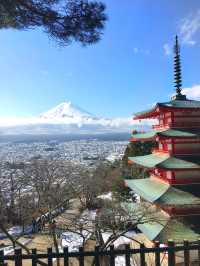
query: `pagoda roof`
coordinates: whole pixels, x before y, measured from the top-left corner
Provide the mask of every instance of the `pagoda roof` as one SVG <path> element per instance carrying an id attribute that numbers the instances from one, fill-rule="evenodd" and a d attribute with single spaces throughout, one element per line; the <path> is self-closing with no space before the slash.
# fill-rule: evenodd
<path id="1" fill-rule="evenodd" d="M 153 153 L 153 154 L 142 156 L 133 157 L 129 157 L 129 161 L 137 164 L 147 168 L 152 168 L 171 169 L 200 169 L 200 156 L 198 155 L 191 155 L 185 156 L 187 155 L 173 156 L 173 157 L 168 154 L 158 153 Z"/>
<path id="2" fill-rule="evenodd" d="M 199 225 L 200 215 L 181 216 L 171 216 L 163 210 L 157 208 L 151 213 L 149 221 L 148 220 L 144 223 L 138 224 L 138 228 L 152 241 L 158 241 L 161 243 L 167 243 L 168 239 L 173 239 L 174 241 L 179 243 L 186 239 L 189 241 L 195 241 L 199 239 L 200 235 L 200 229 Z M 138 203 L 127 203 L 122 206 L 129 210 L 134 212 L 138 207 Z"/>
<path id="3" fill-rule="evenodd" d="M 159 130 L 155 130 L 148 132 L 132 134 L 132 136 L 133 140 L 137 141 L 138 140 L 146 140 L 155 138 L 157 136 L 177 138 L 191 138 L 200 137 L 200 129 L 161 129 Z"/>
<path id="4" fill-rule="evenodd" d="M 151 117 L 156 117 L 158 113 L 159 112 L 155 110 L 160 107 L 178 109 L 200 109 L 200 101 L 193 100 L 189 100 L 187 99 L 185 100 L 173 100 L 166 102 L 161 103 L 157 103 L 156 105 L 149 109 L 145 110 L 141 112 L 135 113 L 135 118 L 133 119 L 139 119 Z"/>
<path id="5" fill-rule="evenodd" d="M 199 221 L 200 217 L 199 215 L 187 216 L 171 217 L 166 214 L 162 211 L 160 211 L 158 215 L 155 218 L 155 222 L 151 222 L 138 225 L 138 227 L 150 240 L 155 241 L 159 241 L 162 243 L 166 243 L 169 239 L 173 239 L 174 241 L 179 243 L 186 239 L 189 241 L 196 241 L 198 240 L 200 236 L 200 232 Z M 159 218 L 157 217 L 159 214 Z"/>
<path id="6" fill-rule="evenodd" d="M 188 205 L 188 206 L 200 204 L 200 185 L 197 184 L 193 185 L 181 185 L 171 186 L 168 184 L 156 179 L 157 178 L 147 178 L 143 179 L 125 180 L 126 185 L 137 194 L 141 196 L 144 199 L 149 202 L 157 204 L 170 205 L 175 205 L 184 206 Z"/>

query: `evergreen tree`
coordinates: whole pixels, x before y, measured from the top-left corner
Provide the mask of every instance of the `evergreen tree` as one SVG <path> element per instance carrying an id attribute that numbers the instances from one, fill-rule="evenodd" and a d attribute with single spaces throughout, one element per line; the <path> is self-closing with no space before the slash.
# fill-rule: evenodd
<path id="1" fill-rule="evenodd" d="M 105 9 L 105 5 L 99 1 L 77 0 L 0 0 L 0 29 L 14 28 L 20 30 L 32 29 L 40 27 L 51 37 L 63 45 L 66 45 L 74 41 L 80 42 L 85 45 L 97 42 L 101 37 L 102 32 L 106 20 Z"/>
<path id="2" fill-rule="evenodd" d="M 148 175 L 144 168 L 142 168 L 137 165 L 133 164 L 134 165 L 129 165 L 128 161 L 128 157 L 141 156 L 145 155 L 150 154 L 152 150 L 156 145 L 155 141 L 149 141 L 145 142 L 140 141 L 136 142 L 130 142 L 127 147 L 126 149 L 122 160 L 123 164 L 123 168 L 124 176 L 125 176 L 136 178 L 147 177 Z M 138 132 L 133 132 L 134 134 Z"/>

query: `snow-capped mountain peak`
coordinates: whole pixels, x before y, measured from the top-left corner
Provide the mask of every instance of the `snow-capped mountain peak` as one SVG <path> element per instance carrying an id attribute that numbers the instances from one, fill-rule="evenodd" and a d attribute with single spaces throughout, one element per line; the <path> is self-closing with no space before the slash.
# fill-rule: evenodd
<path id="1" fill-rule="evenodd" d="M 132 128 L 140 128 L 139 121 L 133 121 L 131 117 L 123 118 L 110 118 L 98 117 L 74 105 L 70 102 L 64 102 L 51 109 L 46 112 L 42 113 L 39 117 L 15 118 L 0 118 L 0 134 L 5 134 L 9 135 L 16 134 L 66 134 L 88 134 L 126 132 L 131 132 Z M 144 129 L 140 129 L 139 131 L 144 131 Z M 148 127 L 148 124 L 145 125 Z"/>
<path id="2" fill-rule="evenodd" d="M 54 119 L 71 118 L 94 118 L 94 116 L 88 112 L 74 105 L 70 102 L 64 102 L 62 103 L 61 103 L 55 107 L 40 115 L 40 118 L 47 119 Z"/>

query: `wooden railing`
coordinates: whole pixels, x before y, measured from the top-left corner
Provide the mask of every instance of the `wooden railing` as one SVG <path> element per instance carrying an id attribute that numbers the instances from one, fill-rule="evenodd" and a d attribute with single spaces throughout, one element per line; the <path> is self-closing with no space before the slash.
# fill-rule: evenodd
<path id="1" fill-rule="evenodd" d="M 153 127 L 153 129 L 169 128 L 193 128 L 191 127 L 195 128 L 199 128 L 200 126 L 200 122 L 175 122 L 173 123 L 159 124 L 151 126 Z"/>
<path id="2" fill-rule="evenodd" d="M 42 265 L 53 266 L 56 258 L 60 258 L 60 261 L 62 261 L 62 265 L 67 266 L 72 265 L 69 262 L 71 258 L 75 258 L 78 260 L 79 266 L 85 266 L 85 257 L 92 257 L 93 261 L 92 265 L 101 266 L 102 257 L 107 258 L 107 264 L 105 265 L 115 266 L 115 263 L 118 256 L 123 256 L 125 262 L 121 265 L 128 266 L 135 265 L 140 266 L 146 266 L 150 265 L 161 266 L 163 260 L 162 258 L 164 253 L 166 258 L 165 265 L 172 266 L 176 266 L 176 252 L 182 252 L 183 256 L 183 265 L 187 266 L 191 265 L 191 261 L 192 261 L 190 253 L 192 251 L 196 251 L 197 255 L 196 260 L 196 265 L 200 265 L 200 241 L 193 243 L 189 243 L 188 241 L 184 241 L 184 243 L 177 245 L 172 241 L 168 241 L 168 246 L 160 246 L 159 242 L 156 242 L 154 247 L 150 248 L 143 245 L 145 244 L 141 244 L 139 248 L 131 249 L 129 245 L 125 245 L 123 249 L 116 249 L 112 246 L 107 250 L 102 250 L 97 246 L 94 251 L 85 251 L 80 246 L 79 251 L 75 252 L 69 252 L 68 248 L 64 248 L 62 253 L 57 253 L 53 252 L 51 248 L 48 248 L 47 253 L 37 253 L 37 249 L 33 249 L 31 254 L 22 254 L 21 249 L 16 249 L 14 255 L 4 255 L 2 250 L 0 253 L 0 266 L 10 265 L 9 261 L 16 266 L 27 265 L 26 262 L 31 260 L 31 264 L 27 264 L 34 266 L 39 265 L 43 261 Z M 147 258 L 147 254 L 152 254 L 152 258 L 154 258 L 153 264 L 148 264 Z M 140 259 L 138 263 L 134 264 L 134 256 L 136 256 Z"/>

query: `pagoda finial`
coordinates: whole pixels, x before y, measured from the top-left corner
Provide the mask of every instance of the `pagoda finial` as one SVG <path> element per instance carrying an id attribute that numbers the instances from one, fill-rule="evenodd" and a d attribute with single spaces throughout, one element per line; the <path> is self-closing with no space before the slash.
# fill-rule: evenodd
<path id="1" fill-rule="evenodd" d="M 174 81 L 175 85 L 173 86 L 177 89 L 176 90 L 177 95 L 181 95 L 182 80 L 181 77 L 181 70 L 180 53 L 180 48 L 178 40 L 178 36 L 176 34 L 174 49 Z"/>

